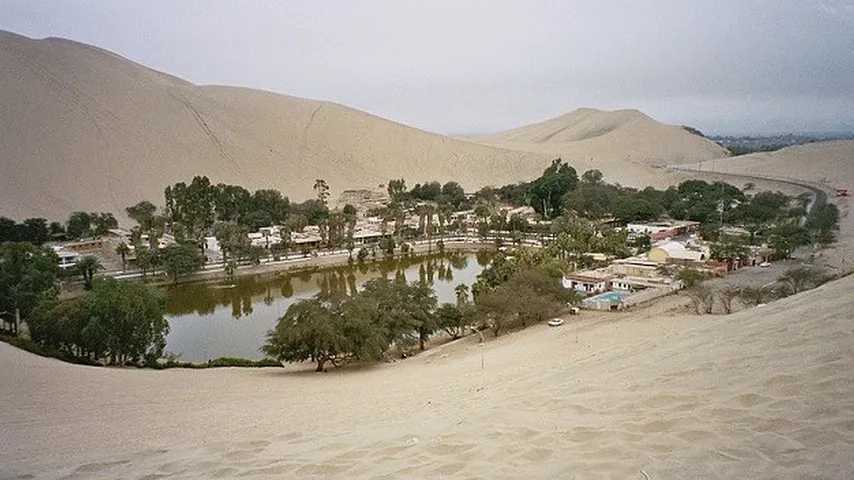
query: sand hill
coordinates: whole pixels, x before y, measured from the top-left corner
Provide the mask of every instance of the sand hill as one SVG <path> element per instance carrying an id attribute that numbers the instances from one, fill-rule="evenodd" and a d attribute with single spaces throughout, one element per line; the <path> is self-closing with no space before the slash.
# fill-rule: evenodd
<path id="1" fill-rule="evenodd" d="M 706 161 L 689 167 L 738 174 L 800 179 L 832 187 L 846 187 L 854 191 L 854 139 L 813 143 L 789 147 L 772 152 L 763 152 L 740 156 Z"/>
<path id="2" fill-rule="evenodd" d="M 636 110 L 605 111 L 583 108 L 549 120 L 486 136 L 474 137 L 475 141 L 501 148 L 557 155 L 573 164 L 579 173 L 592 168 L 600 169 L 609 180 L 632 186 L 666 186 L 682 179 L 678 176 L 654 168 L 670 164 L 694 162 L 721 157 L 728 153 L 723 147 L 682 127 L 663 124 Z"/>
<path id="3" fill-rule="evenodd" d="M 34 356 L 0 343 L 0 384 L 15 386 L 0 390 L 2 404 L 15 406 L 0 410 L 0 465 L 8 478 L 287 478 L 626 478 L 651 479 L 806 478 L 845 479 L 854 475 L 851 453 L 854 443 L 854 349 L 850 293 L 854 288 L 852 276 L 808 292 L 729 316 L 691 316 L 667 302 L 646 310 L 612 314 L 587 312 L 557 330 L 541 325 L 479 346 L 472 337 L 397 363 L 318 374 L 293 369 L 129 370 L 75 366 Z"/>
<path id="4" fill-rule="evenodd" d="M 326 178 L 336 196 L 345 189 L 374 188 L 391 178 L 404 177 L 411 183 L 429 179 L 456 180 L 469 189 L 524 180 L 537 176 L 551 159 L 561 155 L 580 171 L 599 167 L 612 180 L 631 185 L 666 185 L 681 178 L 649 167 L 653 164 L 721 157 L 721 148 L 678 127 L 665 126 L 636 111 L 604 112 L 581 110 L 544 123 L 476 140 L 487 145 L 425 132 L 340 105 L 242 88 L 199 86 L 143 66 L 106 50 L 63 39 L 36 40 L 0 31 L 0 202 L 0 216 L 65 218 L 72 209 L 123 212 L 124 207 L 144 198 L 160 202 L 164 185 L 204 173 L 216 181 L 241 184 L 249 188 L 277 187 L 298 201 L 310 195 L 315 178 Z"/>
<path id="5" fill-rule="evenodd" d="M 0 34 L 0 214 L 18 217 L 33 215 L 64 218 L 72 208 L 122 212 L 124 207 L 145 198 L 160 202 L 166 183 L 190 179 L 197 174 L 206 174 L 215 181 L 237 183 L 250 188 L 275 187 L 298 199 L 308 197 L 315 178 L 326 178 L 336 194 L 346 188 L 374 188 L 391 178 L 403 177 L 412 182 L 429 179 L 456 180 L 469 190 L 487 184 L 501 184 L 537 176 L 548 162 L 547 155 L 506 151 L 425 132 L 335 104 L 240 88 L 199 86 L 145 67 L 102 49 L 62 39 L 35 40 L 9 33 Z"/>

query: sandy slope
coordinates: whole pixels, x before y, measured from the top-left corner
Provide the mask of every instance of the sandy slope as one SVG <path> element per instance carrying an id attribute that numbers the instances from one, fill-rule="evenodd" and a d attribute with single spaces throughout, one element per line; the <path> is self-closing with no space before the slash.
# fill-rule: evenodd
<path id="1" fill-rule="evenodd" d="M 240 88 L 202 87 L 150 69 L 104 50 L 63 39 L 34 40 L 0 31 L 0 215 L 64 217 L 74 208 L 120 212 L 128 205 L 145 198 L 160 202 L 166 183 L 190 179 L 197 174 L 206 174 L 216 181 L 238 183 L 250 188 L 277 187 L 298 200 L 310 195 L 315 178 L 325 178 L 336 191 L 346 188 L 373 187 L 399 176 L 414 182 L 428 179 L 457 180 L 469 189 L 488 184 L 501 184 L 537 176 L 549 160 L 546 155 L 506 151 L 425 132 L 335 104 Z"/>
<path id="2" fill-rule="evenodd" d="M 164 185 L 205 173 L 215 181 L 237 183 L 251 188 L 276 187 L 298 200 L 308 197 L 315 178 L 325 178 L 335 190 L 375 187 L 391 178 L 404 177 L 411 183 L 429 179 L 456 180 L 468 189 L 535 178 L 552 158 L 560 156 L 572 162 L 579 171 L 600 167 L 611 180 L 634 186 L 667 185 L 683 177 L 648 167 L 655 164 L 714 158 L 723 154 L 721 148 L 680 128 L 663 125 L 636 111 L 602 112 L 583 110 L 509 134 L 476 139 L 489 145 L 432 134 L 339 105 L 242 88 L 200 86 L 147 68 L 102 49 L 62 39 L 34 40 L 0 30 L 0 215 L 65 218 L 72 209 L 103 210 L 121 213 L 126 206 L 142 199 L 161 201 Z M 552 133 L 556 121 L 563 130 Z"/>
<path id="3" fill-rule="evenodd" d="M 30 474 L 38 478 L 159 478 L 207 478 L 255 475 L 259 478 L 621 478 L 641 478 L 640 469 L 654 478 L 851 478 L 854 467 L 854 325 L 851 310 L 852 276 L 817 289 L 761 308 L 727 316 L 687 316 L 666 302 L 646 311 L 611 315 L 586 314 L 557 330 L 541 326 L 479 346 L 469 339 L 396 364 L 322 374 L 281 370 L 138 371 L 80 367 L 36 357 L 0 343 L 0 384 L 7 386 L 0 396 L 0 462 L 7 476 Z"/>
<path id="4" fill-rule="evenodd" d="M 580 172 L 594 168 L 601 170 L 609 181 L 640 187 L 651 185 L 659 187 L 667 186 L 682 180 L 683 176 L 655 168 L 670 164 L 695 162 L 724 156 L 727 151 L 717 144 L 697 135 L 691 134 L 682 127 L 663 124 L 636 110 L 603 111 L 585 108 L 542 122 L 487 136 L 473 138 L 473 140 L 502 148 L 558 155 L 573 165 Z"/>

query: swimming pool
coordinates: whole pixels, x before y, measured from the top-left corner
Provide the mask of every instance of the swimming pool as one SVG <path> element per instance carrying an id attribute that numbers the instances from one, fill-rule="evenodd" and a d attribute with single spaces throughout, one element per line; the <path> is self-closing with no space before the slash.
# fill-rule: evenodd
<path id="1" fill-rule="evenodd" d="M 617 303 L 622 301 L 628 294 L 628 292 L 614 291 L 608 291 L 583 300 L 586 302 L 610 302 Z"/>

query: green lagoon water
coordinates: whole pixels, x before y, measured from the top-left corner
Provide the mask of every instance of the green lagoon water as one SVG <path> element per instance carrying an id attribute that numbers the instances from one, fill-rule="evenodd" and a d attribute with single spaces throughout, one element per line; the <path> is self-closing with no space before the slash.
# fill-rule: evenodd
<path id="1" fill-rule="evenodd" d="M 181 284 L 167 289 L 167 316 L 171 330 L 167 338 L 167 352 L 180 355 L 182 361 L 202 362 L 219 357 L 238 357 L 258 360 L 264 356 L 259 350 L 267 331 L 271 329 L 291 304 L 301 299 L 309 298 L 321 292 L 333 292 L 352 293 L 368 280 L 379 277 L 394 278 L 397 271 L 403 271 L 409 282 L 423 279 L 433 286 L 439 302 L 455 302 L 454 288 L 462 282 L 470 286 L 492 257 L 490 252 L 474 253 L 450 253 L 373 262 L 362 265 L 322 268 L 299 273 L 280 272 L 239 277 L 233 282 L 204 282 Z"/>

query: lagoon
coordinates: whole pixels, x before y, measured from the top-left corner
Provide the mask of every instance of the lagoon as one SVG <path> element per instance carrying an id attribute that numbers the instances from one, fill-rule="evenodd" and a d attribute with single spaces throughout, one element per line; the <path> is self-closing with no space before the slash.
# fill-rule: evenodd
<path id="1" fill-rule="evenodd" d="M 398 271 L 402 271 L 409 282 L 424 280 L 432 286 L 440 303 L 455 301 L 455 287 L 463 283 L 471 286 L 480 272 L 492 259 L 492 252 L 483 251 L 476 253 L 450 253 L 408 257 L 335 267 L 315 268 L 297 272 L 287 271 L 238 277 L 234 281 L 198 282 L 176 285 L 166 289 L 167 303 L 166 307 L 170 330 L 167 340 L 167 352 L 178 355 L 181 361 L 202 362 L 219 357 L 264 358 L 259 349 L 265 340 L 265 336 L 292 303 L 325 292 L 353 293 L 367 281 L 379 277 L 394 278 Z"/>

